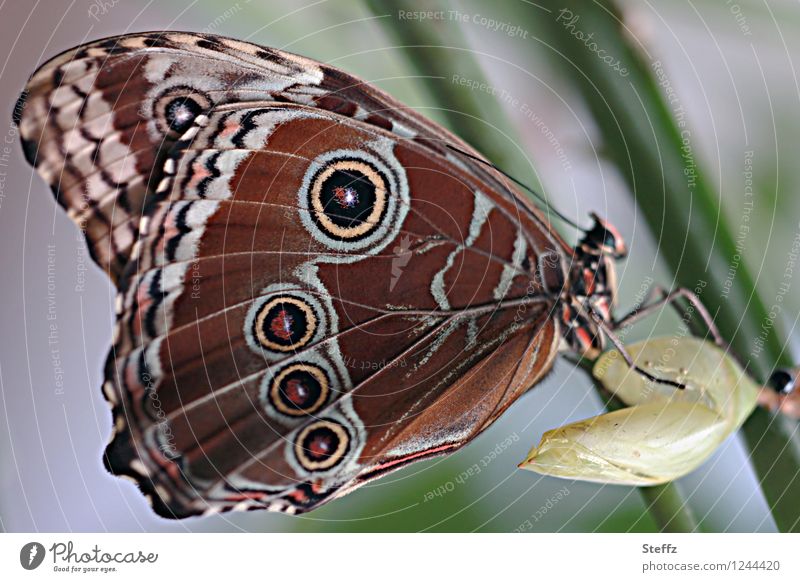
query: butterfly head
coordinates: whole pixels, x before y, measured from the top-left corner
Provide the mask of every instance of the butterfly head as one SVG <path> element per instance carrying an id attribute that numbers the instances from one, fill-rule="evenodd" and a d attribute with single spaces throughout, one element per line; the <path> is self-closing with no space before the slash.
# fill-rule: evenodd
<path id="1" fill-rule="evenodd" d="M 590 213 L 594 223 L 592 227 L 585 231 L 584 235 L 579 244 L 577 250 L 589 255 L 604 255 L 616 260 L 623 258 L 627 255 L 627 248 L 621 235 L 617 229 L 607 221 L 601 218 L 596 213 Z"/>

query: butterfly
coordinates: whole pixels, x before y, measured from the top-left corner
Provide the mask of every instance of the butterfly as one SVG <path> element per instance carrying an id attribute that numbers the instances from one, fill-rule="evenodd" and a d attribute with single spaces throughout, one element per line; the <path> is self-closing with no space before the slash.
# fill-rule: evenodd
<path id="1" fill-rule="evenodd" d="M 134 478 L 159 515 L 176 518 L 234 510 L 265 509 L 293 514 L 305 512 L 409 463 L 451 453 L 473 440 L 524 393 L 544 378 L 562 349 L 595 358 L 620 321 L 613 317 L 616 288 L 614 262 L 627 254 L 620 233 L 597 215 L 574 249 L 557 233 L 544 213 L 466 143 L 368 83 L 325 64 L 274 49 L 208 34 L 156 32 L 113 37 L 80 46 L 51 59 L 33 74 L 14 112 L 26 156 L 85 235 L 93 258 L 117 286 L 115 335 L 105 368 L 104 393 L 113 411 L 113 436 L 103 459 L 111 473 Z M 693 297 L 679 289 L 662 301 Z"/>

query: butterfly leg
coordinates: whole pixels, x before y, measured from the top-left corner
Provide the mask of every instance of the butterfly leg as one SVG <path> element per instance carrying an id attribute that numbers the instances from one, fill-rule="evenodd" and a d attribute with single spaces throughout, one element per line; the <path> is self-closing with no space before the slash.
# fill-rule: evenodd
<path id="1" fill-rule="evenodd" d="M 668 378 L 661 378 L 650 373 L 637 365 L 624 346 L 623 342 L 616 334 L 612 328 L 594 308 L 588 306 L 588 312 L 597 327 L 612 343 L 629 367 L 649 380 L 656 383 L 672 386 L 679 389 L 685 389 L 686 386 L 682 383 Z"/>
<path id="2" fill-rule="evenodd" d="M 675 308 L 681 317 L 686 316 L 686 309 L 680 307 L 676 302 L 680 299 L 685 299 L 700 316 L 716 344 L 726 350 L 728 345 L 722 337 L 709 311 L 703 304 L 697 294 L 686 288 L 680 288 L 668 293 L 662 287 L 653 287 L 643 305 L 637 307 L 612 323 L 612 328 L 616 330 L 629 325 L 659 310 L 668 304 Z M 662 296 L 658 299 L 653 301 L 652 296 L 657 294 Z"/>
<path id="3" fill-rule="evenodd" d="M 684 287 L 667 294 L 661 287 L 653 287 L 648 295 L 642 306 L 636 308 L 611 324 L 614 330 L 627 326 L 661 308 L 668 303 L 675 307 L 681 316 L 685 316 L 685 310 L 676 304 L 676 300 L 682 298 L 689 302 L 701 317 L 717 345 L 727 350 L 728 346 L 722 337 L 711 316 L 696 294 Z M 800 419 L 800 369 L 779 369 L 775 370 L 759 393 L 758 402 L 761 406 L 794 419 Z M 661 294 L 661 299 L 652 301 L 652 294 Z"/>

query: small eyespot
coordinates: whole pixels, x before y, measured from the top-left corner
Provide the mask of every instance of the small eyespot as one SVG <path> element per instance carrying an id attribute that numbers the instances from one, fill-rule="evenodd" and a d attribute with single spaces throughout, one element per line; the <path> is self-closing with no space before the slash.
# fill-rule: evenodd
<path id="1" fill-rule="evenodd" d="M 165 105 L 165 118 L 171 129 L 174 133 L 182 134 L 191 127 L 193 121 L 202 111 L 200 105 L 190 97 L 176 97 Z"/>
<path id="2" fill-rule="evenodd" d="M 199 115 L 210 108 L 211 102 L 207 96 L 188 86 L 175 86 L 167 90 L 155 100 L 154 110 L 153 114 L 162 132 L 174 139 L 178 138 L 191 128 L 194 121 Z"/>
<path id="3" fill-rule="evenodd" d="M 315 365 L 307 363 L 291 364 L 282 370 L 272 379 L 268 395 L 269 403 L 280 413 L 293 417 L 309 415 L 320 409 L 327 402 L 330 391 L 330 381 L 324 370 Z"/>
<path id="4" fill-rule="evenodd" d="M 314 222 L 329 236 L 337 240 L 350 241 L 362 239 L 379 227 L 387 209 L 387 181 L 376 168 L 364 161 L 352 159 L 340 159 L 329 164 L 313 178 L 309 194 L 309 207 Z"/>
<path id="5" fill-rule="evenodd" d="M 350 447 L 350 436 L 344 425 L 331 420 L 320 420 L 307 426 L 300 431 L 295 442 L 295 455 L 300 465 L 308 471 L 322 471 L 332 468 L 343 460 Z"/>
<path id="6" fill-rule="evenodd" d="M 313 337 L 317 327 L 318 319 L 311 306 L 302 299 L 291 296 L 281 296 L 266 302 L 258 311 L 253 321 L 253 332 L 260 345 L 269 350 L 283 352 L 290 352 L 298 349 L 308 344 Z"/>

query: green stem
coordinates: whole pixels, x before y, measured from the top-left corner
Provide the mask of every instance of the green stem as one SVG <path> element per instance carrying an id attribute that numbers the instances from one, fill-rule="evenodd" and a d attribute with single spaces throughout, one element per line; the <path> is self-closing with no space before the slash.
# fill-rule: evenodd
<path id="1" fill-rule="evenodd" d="M 670 81 L 657 56 L 646 54 L 647 47 L 634 46 L 622 25 L 615 4 L 609 0 L 587 2 L 583 0 L 544 0 L 541 4 L 553 11 L 544 19 L 541 11 L 527 6 L 518 13 L 522 20 L 541 35 L 563 77 L 570 80 L 583 96 L 602 134 L 605 150 L 625 178 L 655 237 L 661 242 L 660 251 L 676 276 L 677 284 L 702 291 L 702 300 L 714 316 L 718 326 L 751 373 L 763 380 L 775 365 L 786 365 L 781 344 L 774 330 L 764 337 L 765 322 L 771 322 L 768 310 L 756 287 L 753 276 L 744 262 L 739 265 L 734 285 L 727 290 L 723 286 L 736 249 L 730 226 L 721 217 L 718 194 L 709 186 L 696 155 L 695 141 L 678 100 L 669 108 L 659 85 Z M 759 481 L 778 527 L 783 531 L 798 531 L 800 524 L 800 441 L 795 423 L 757 409 L 744 425 L 743 431 Z M 613 55 L 625 75 L 600 58 L 594 48 L 602 48 L 605 55 Z M 763 345 L 756 343 L 763 336 Z"/>
<path id="2" fill-rule="evenodd" d="M 655 520 L 660 531 L 673 533 L 699 531 L 699 525 L 690 507 L 681 494 L 677 483 L 672 482 L 650 487 L 641 487 L 640 492 L 646 504 L 650 514 Z"/>
<path id="3" fill-rule="evenodd" d="M 416 74 L 422 77 L 431 102 L 438 106 L 438 111 L 446 125 L 455 130 L 459 137 L 474 147 L 479 147 L 481 153 L 498 166 L 515 175 L 531 180 L 531 166 L 520 159 L 523 153 L 517 144 L 516 133 L 493 96 L 483 91 L 474 90 L 458 81 L 483 83 L 488 81 L 474 55 L 474 50 L 468 47 L 459 30 L 448 22 L 436 21 L 419 22 L 399 18 L 399 14 L 419 9 L 418 5 L 411 1 L 385 0 L 365 0 L 366 5 L 377 15 L 384 16 L 380 21 L 388 34 L 406 56 L 406 61 Z"/>
<path id="4" fill-rule="evenodd" d="M 511 145 L 514 132 L 497 104 L 488 108 L 473 91 L 451 81 L 454 72 L 465 78 L 484 80 L 485 76 L 453 26 L 444 29 L 439 23 L 402 21 L 397 18 L 398 11 L 413 9 L 409 2 L 393 1 L 364 0 L 376 15 L 389 15 L 381 20 L 387 31 L 406 55 L 411 66 L 425 79 L 432 102 L 438 103 L 447 123 L 457 134 L 501 166 L 517 156 Z M 670 483 L 656 488 L 644 488 L 640 489 L 654 520 L 663 531 L 695 531 L 698 525 L 675 484 Z M 483 119 L 491 119 L 493 127 L 501 131 L 490 131 Z"/>

